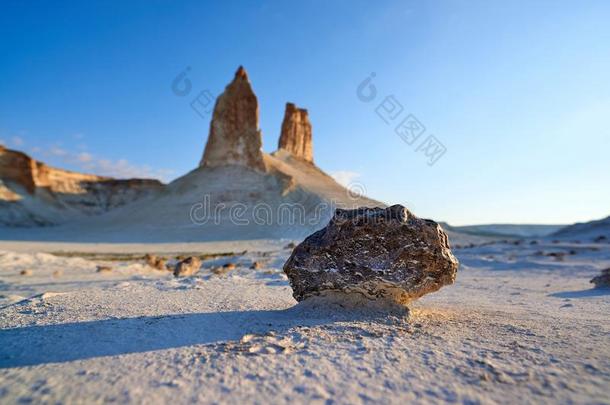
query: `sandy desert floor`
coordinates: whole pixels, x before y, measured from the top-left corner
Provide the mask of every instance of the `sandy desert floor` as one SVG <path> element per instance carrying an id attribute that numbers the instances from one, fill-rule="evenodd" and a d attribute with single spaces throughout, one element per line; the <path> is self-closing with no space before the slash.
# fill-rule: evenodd
<path id="1" fill-rule="evenodd" d="M 461 263 L 457 283 L 411 304 L 409 317 L 366 310 L 346 310 L 336 306 L 317 303 L 296 304 L 281 267 L 290 253 L 283 242 L 260 241 L 224 244 L 104 245 L 0 243 L 0 403 L 93 403 L 97 402 L 174 403 L 312 402 L 317 403 L 440 403 L 610 403 L 610 290 L 592 290 L 588 280 L 610 265 L 610 244 L 502 242 L 454 250 Z M 146 252 L 175 256 L 181 252 L 206 253 L 203 269 L 195 277 L 176 279 L 168 272 L 146 267 L 139 257 Z M 100 264 L 112 269 L 97 273 Z M 234 262 L 236 269 L 221 267 Z M 249 268 L 258 261 L 260 269 Z"/>

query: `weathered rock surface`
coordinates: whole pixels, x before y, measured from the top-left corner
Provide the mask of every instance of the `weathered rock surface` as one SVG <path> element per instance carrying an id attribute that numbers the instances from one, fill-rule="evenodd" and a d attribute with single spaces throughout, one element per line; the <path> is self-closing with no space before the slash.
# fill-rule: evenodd
<path id="1" fill-rule="evenodd" d="M 595 285 L 595 288 L 610 288 L 610 268 L 609 268 L 602 270 L 600 275 L 595 277 L 589 281 Z"/>
<path id="2" fill-rule="evenodd" d="M 257 98 L 253 91 L 245 69 L 240 66 L 232 82 L 226 87 L 224 92 L 217 98 L 214 109 L 208 139 L 200 166 L 213 167 L 231 165 L 245 166 L 261 171 L 265 170 L 263 159 L 261 132 L 259 128 L 259 108 Z"/>
<path id="3" fill-rule="evenodd" d="M 193 256 L 187 258 L 180 261 L 175 265 L 174 272 L 174 276 L 179 277 L 184 277 L 193 275 L 197 273 L 200 269 L 201 265 L 201 260 L 198 258 Z"/>
<path id="4" fill-rule="evenodd" d="M 163 189 L 163 184 L 157 180 L 149 179 L 119 179 L 75 172 L 52 167 L 34 159 L 22 152 L 8 149 L 0 145 L 0 225 L 19 226 L 46 225 L 57 224 L 81 215 L 98 215 L 145 197 L 158 193 Z M 47 212 L 41 209 L 41 205 L 51 209 Z"/>
<path id="5" fill-rule="evenodd" d="M 393 303 L 405 304 L 455 281 L 458 266 L 458 262 L 451 252 L 446 234 L 436 222 L 416 217 L 400 204 L 385 208 L 361 208 L 354 210 L 338 210 L 325 228 L 311 235 L 297 246 L 284 266 L 284 271 L 288 277 L 296 300 L 300 301 L 313 296 L 342 293 L 356 293 L 371 299 L 386 300 Z"/>
<path id="6" fill-rule="evenodd" d="M 281 132 L 278 145 L 278 149 L 288 151 L 294 156 L 302 159 L 308 162 L 313 162 L 312 127 L 308 115 L 308 111 L 305 109 L 298 108 L 292 103 L 286 103 L 285 113 L 281 128 Z"/>

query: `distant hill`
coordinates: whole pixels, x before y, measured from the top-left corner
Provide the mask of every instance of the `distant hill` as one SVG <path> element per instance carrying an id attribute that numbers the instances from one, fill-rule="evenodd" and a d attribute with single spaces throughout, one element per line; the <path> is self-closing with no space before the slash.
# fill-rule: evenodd
<path id="1" fill-rule="evenodd" d="M 163 188 L 163 184 L 157 180 L 147 179 L 118 179 L 74 172 L 52 167 L 34 159 L 24 153 L 0 146 L 0 226 L 27 227 L 56 225 L 102 214 L 116 208 L 133 202 L 143 197 L 154 195 Z"/>
<path id="2" fill-rule="evenodd" d="M 582 223 L 577 223 L 563 228 L 552 234 L 552 237 L 560 239 L 572 239 L 586 241 L 602 241 L 600 240 L 610 241 L 610 216 L 603 219 Z"/>
<path id="3" fill-rule="evenodd" d="M 463 233 L 480 236 L 500 237 L 523 238 L 544 237 L 549 235 L 566 226 L 564 225 L 549 225 L 527 224 L 490 224 L 486 225 L 452 226 L 450 226 L 452 230 Z"/>

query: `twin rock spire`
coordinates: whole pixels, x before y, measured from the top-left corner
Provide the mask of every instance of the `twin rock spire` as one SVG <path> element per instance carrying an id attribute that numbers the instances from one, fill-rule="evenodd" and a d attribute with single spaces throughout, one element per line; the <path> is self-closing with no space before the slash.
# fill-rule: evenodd
<path id="1" fill-rule="evenodd" d="M 259 125 L 259 111 L 258 100 L 252 89 L 247 73 L 241 65 L 235 74 L 233 81 L 226 87 L 224 92 L 217 98 L 213 113 L 209 135 L 200 166 L 213 167 L 229 165 L 237 165 L 250 167 L 256 170 L 265 171 L 265 166 L 263 160 L 261 132 Z M 287 103 L 278 146 L 278 150 L 285 150 L 295 157 L 313 163 L 312 135 L 312 129 L 307 110 L 298 108 L 293 103 Z"/>

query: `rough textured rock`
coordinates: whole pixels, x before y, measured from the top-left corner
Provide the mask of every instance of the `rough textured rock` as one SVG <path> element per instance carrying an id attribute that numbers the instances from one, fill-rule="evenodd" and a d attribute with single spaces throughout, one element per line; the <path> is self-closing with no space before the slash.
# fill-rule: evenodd
<path id="1" fill-rule="evenodd" d="M 178 277 L 182 277 L 189 276 L 196 274 L 200 269 L 201 264 L 201 260 L 198 258 L 193 256 L 182 260 L 177 263 L 174 269 L 174 276 Z"/>
<path id="2" fill-rule="evenodd" d="M 341 293 L 358 293 L 368 298 L 403 304 L 454 282 L 456 277 L 458 262 L 451 252 L 446 234 L 436 222 L 416 217 L 400 204 L 385 208 L 361 208 L 354 210 L 336 210 L 335 215 L 326 227 L 310 236 L 297 246 L 284 266 L 284 270 L 288 277 L 296 300 L 300 301 L 313 296 Z"/>
<path id="3" fill-rule="evenodd" d="M 595 277 L 589 281 L 595 285 L 595 288 L 610 288 L 610 268 L 609 268 L 602 270 L 600 275 Z"/>
<path id="4" fill-rule="evenodd" d="M 298 108 L 292 103 L 287 103 L 286 105 L 284 118 L 282 123 L 281 132 L 278 145 L 278 149 L 289 151 L 294 156 L 309 162 L 313 162 L 312 129 L 307 110 Z"/>
<path id="5" fill-rule="evenodd" d="M 214 109 L 208 139 L 200 166 L 217 167 L 217 166 L 234 165 L 246 166 L 263 172 L 265 168 L 263 160 L 261 132 L 259 128 L 259 108 L 257 98 L 253 91 L 246 72 L 244 68 L 240 66 L 232 82 L 226 87 L 224 92 L 217 98 Z"/>

